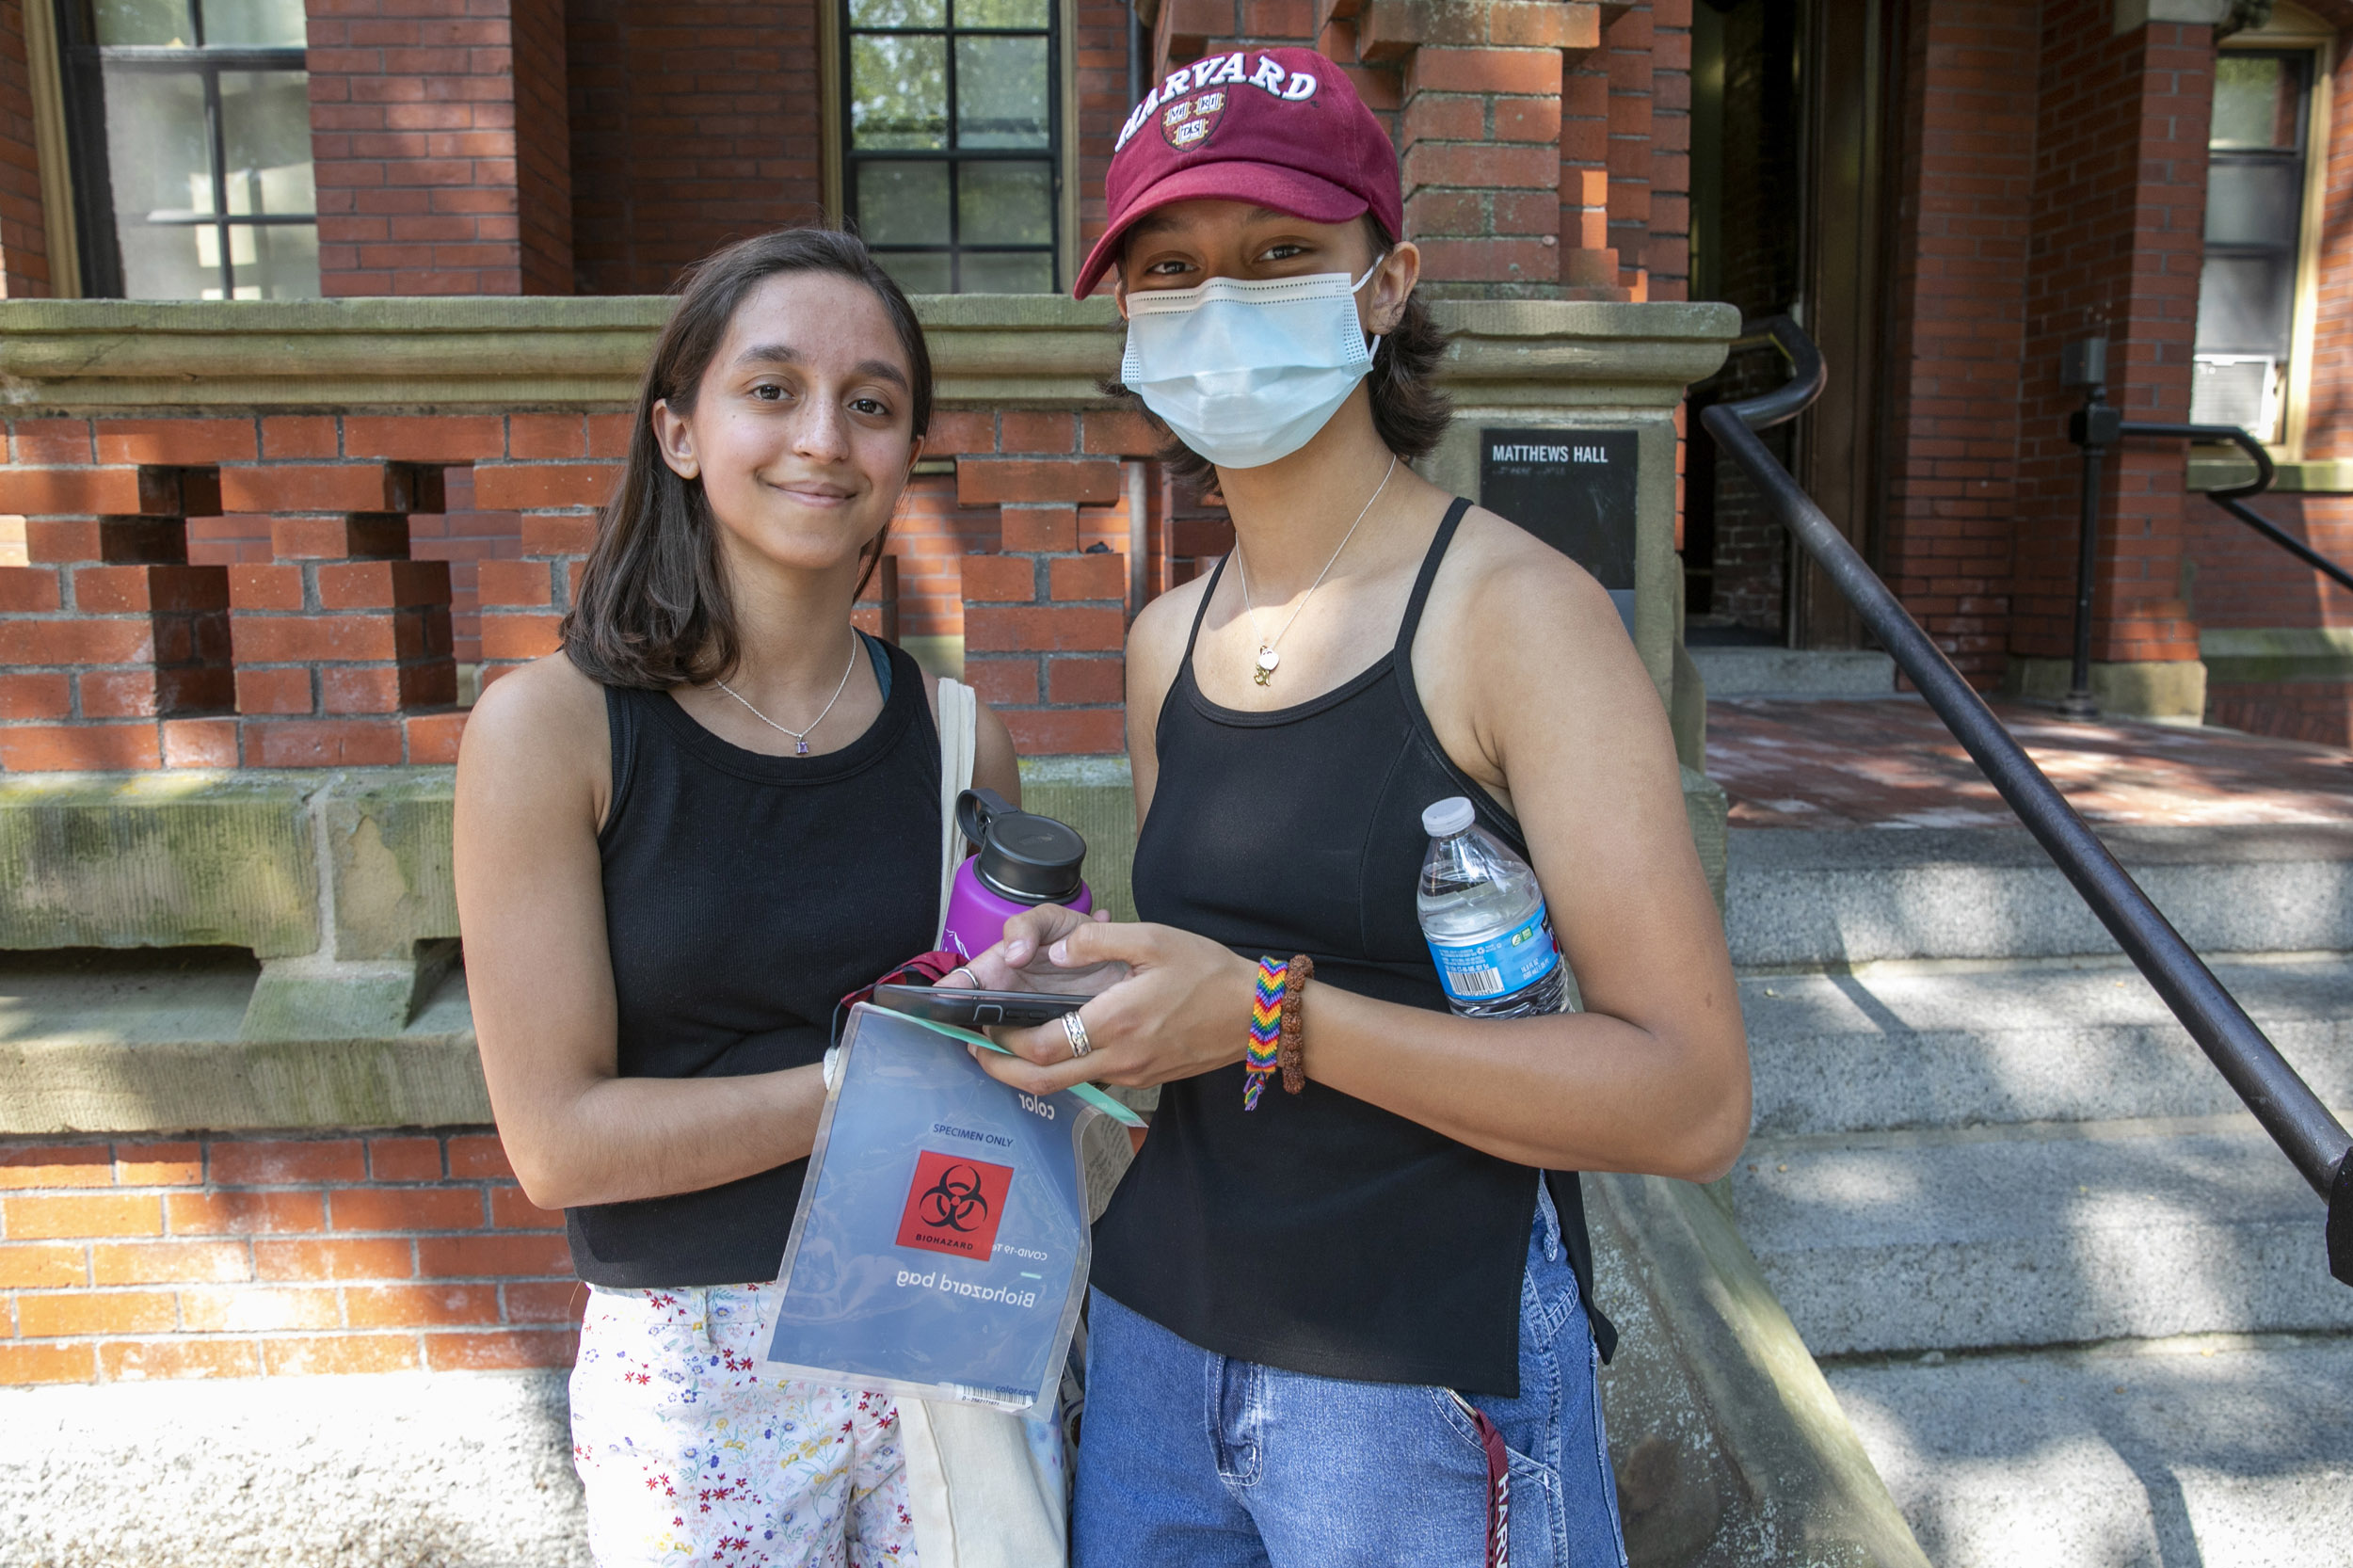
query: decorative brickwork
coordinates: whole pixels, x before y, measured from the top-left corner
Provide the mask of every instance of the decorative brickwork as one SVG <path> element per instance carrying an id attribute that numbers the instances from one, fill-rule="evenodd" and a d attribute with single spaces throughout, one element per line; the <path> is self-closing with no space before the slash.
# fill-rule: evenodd
<path id="1" fill-rule="evenodd" d="M 443 0 L 309 0 L 309 64 L 323 292 L 329 296 L 381 295 L 497 295 L 570 293 L 572 210 L 561 0 L 476 0 L 455 9 Z"/>
<path id="2" fill-rule="evenodd" d="M 999 553 L 963 557 L 965 678 L 1006 722 L 1024 755 L 1118 753 L 1126 746 L 1122 713 L 1128 575 L 1125 555 L 1101 544 L 1082 546 L 1081 515 L 1124 502 L 1127 486 L 1122 456 L 1144 456 L 1154 445 L 1141 422 L 1129 415 L 1025 410 L 968 417 L 959 433 L 966 453 L 957 459 L 957 500 L 964 505 L 995 504 L 1001 520 Z"/>
<path id="3" fill-rule="evenodd" d="M 48 461 L 42 466 L 0 468 L 0 510 L 24 514 L 25 566 L 0 568 L 0 770 L 234 764 L 234 745 L 222 718 L 232 708 L 227 574 L 221 567 L 187 565 L 187 518 L 220 510 L 217 469 L 136 460 L 218 453 L 212 432 L 189 425 L 159 437 L 147 422 L 102 422 L 94 451 L 91 427 L 85 422 L 26 421 L 17 427 L 15 450 Z"/>
<path id="4" fill-rule="evenodd" d="M 8 1141 L 0 1147 L 0 1283 L 15 1330 L 0 1347 L 0 1384 L 561 1367 L 572 1361 L 585 1290 L 573 1276 L 558 1214 L 532 1207 L 516 1184 L 494 1132 L 460 1128 L 321 1138 L 212 1137 L 176 1142 Z"/>

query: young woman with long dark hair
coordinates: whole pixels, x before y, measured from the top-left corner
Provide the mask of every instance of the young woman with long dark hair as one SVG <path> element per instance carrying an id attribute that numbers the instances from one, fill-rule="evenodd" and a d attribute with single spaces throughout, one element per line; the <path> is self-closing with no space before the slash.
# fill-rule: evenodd
<path id="1" fill-rule="evenodd" d="M 931 362 L 908 301 L 852 236 L 800 229 L 731 245 L 690 273 L 648 366 L 619 493 L 603 513 L 557 652 L 508 674 L 487 689 L 467 728 L 458 768 L 455 865 L 472 1010 L 498 1129 L 532 1201 L 566 1210 L 573 1258 L 590 1291 L 571 1390 L 576 1462 L 586 1489 L 591 1550 L 600 1563 L 863 1564 L 913 1560 L 894 1403 L 872 1392 L 775 1380 L 759 1337 L 824 1099 L 822 1064 L 836 1000 L 933 944 L 942 874 L 941 753 L 932 685 L 904 652 L 853 629 L 852 601 L 877 560 L 932 413 Z M 1002 725 L 981 712 L 974 780 L 1017 798 L 1015 755 Z"/>
<path id="2" fill-rule="evenodd" d="M 1128 742 L 1141 825 L 1133 876 L 1141 924 L 1091 924 L 1051 910 L 1022 917 L 986 964 L 1127 962 L 1133 969 L 1064 1023 L 1006 1036 L 1019 1057 L 984 1056 L 988 1071 L 1031 1093 L 1087 1079 L 1163 1088 L 1148 1139 L 1097 1228 L 1073 1546 L 1080 1568 L 1129 1563 L 1425 1568 L 1492 1561 L 1505 1527 L 1513 1568 L 1624 1561 L 1595 1386 L 1596 1329 L 1576 1171 L 1643 1172 L 1705 1181 L 1727 1171 L 1746 1135 L 1750 1102 L 1744 1036 L 1724 937 L 1688 829 L 1666 716 L 1605 592 L 1568 558 L 1416 473 L 1447 424 L 1431 376 L 1444 343 L 1417 300 L 1394 150 L 1340 70 L 1309 50 L 1212 55 L 1171 75 L 1129 120 L 1109 174 L 1111 227 L 1078 280 L 1082 296 L 1108 271 L 1128 326 L 1123 378 L 1224 495 L 1237 541 L 1219 569 L 1156 600 L 1135 620 L 1128 648 Z M 1502 1019 L 1453 1016 L 1416 915 L 1426 808 L 1451 796 L 1533 865 L 1585 1010 Z M 1271 1006 L 1290 1034 L 1285 1085 L 1272 1080 Z"/>

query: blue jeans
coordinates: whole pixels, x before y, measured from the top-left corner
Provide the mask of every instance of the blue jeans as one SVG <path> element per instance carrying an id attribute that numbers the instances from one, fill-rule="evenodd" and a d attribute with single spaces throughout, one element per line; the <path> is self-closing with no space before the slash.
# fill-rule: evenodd
<path id="1" fill-rule="evenodd" d="M 1079 1453 L 1073 1524 L 1073 1568 L 1475 1568 L 1485 1561 L 1487 1462 L 1476 1427 L 1446 1388 L 1321 1379 L 1206 1352 L 1098 1292 L 1092 1292 L 1087 1347 L 1087 1400 Z M 1541 1205 L 1523 1279 L 1517 1397 L 1467 1396 L 1500 1429 L 1509 1449 L 1512 1568 L 1624 1568 L 1625 1560 L 1595 1382 L 1596 1352 L 1549 1202 Z"/>

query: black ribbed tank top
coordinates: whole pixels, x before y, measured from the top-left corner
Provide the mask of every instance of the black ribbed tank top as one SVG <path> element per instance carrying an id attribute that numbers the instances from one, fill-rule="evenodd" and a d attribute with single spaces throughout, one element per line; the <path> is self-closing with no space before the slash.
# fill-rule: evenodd
<path id="1" fill-rule="evenodd" d="M 1538 1174 L 1313 1080 L 1296 1097 L 1273 1088 L 1245 1113 L 1241 1064 L 1164 1085 L 1148 1138 L 1095 1232 L 1094 1285 L 1203 1349 L 1307 1374 L 1516 1395 L 1520 1280 L 1536 1202 Z M 1209 702 L 1193 676 L 1193 648 L 1218 580 L 1213 576 L 1157 724 L 1158 784 L 1137 844 L 1133 889 L 1140 917 L 1208 936 L 1246 956 L 1309 954 L 1320 984 L 1440 1012 L 1448 1005 L 1418 925 L 1415 893 L 1427 841 L 1418 818 L 1427 804 L 1458 793 L 1474 801 L 1481 824 L 1525 856 L 1516 823 L 1445 756 L 1419 703 L 1410 664 L 1414 636 L 1439 563 L 1469 503 L 1456 501 L 1423 562 L 1391 654 L 1333 692 L 1287 710 L 1247 713 Z M 1551 1181 L 1581 1288 L 1591 1299 L 1590 1250 L 1575 1176 Z"/>
<path id="2" fill-rule="evenodd" d="M 732 745 L 697 724 L 667 692 L 606 688 L 613 774 L 612 801 L 599 841 L 617 1019 L 617 1068 L 623 1077 L 732 1077 L 818 1064 L 828 1045 L 831 1015 L 838 999 L 931 946 L 937 921 L 941 844 L 939 746 L 920 671 L 903 650 L 870 641 L 887 654 L 890 678 L 881 716 L 849 747 L 811 758 L 769 756 Z M 804 1159 L 712 1189 L 633 1202 L 574 1208 L 566 1216 L 574 1264 L 582 1279 L 609 1287 L 659 1288 L 765 1281 L 776 1278 L 808 1164 Z"/>

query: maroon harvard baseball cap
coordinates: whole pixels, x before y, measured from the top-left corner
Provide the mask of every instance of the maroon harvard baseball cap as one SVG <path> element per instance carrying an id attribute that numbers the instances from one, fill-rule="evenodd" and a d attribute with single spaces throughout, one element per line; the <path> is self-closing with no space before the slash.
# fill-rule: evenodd
<path id="1" fill-rule="evenodd" d="M 1074 297 L 1086 297 L 1118 256 L 1128 229 L 1146 214 L 1176 202 L 1206 199 L 1247 201 L 1322 223 L 1342 223 L 1369 212 L 1392 237 L 1402 233 L 1401 188 L 1396 154 L 1388 136 L 1337 63 L 1311 49 L 1287 47 L 1211 55 L 1171 73 L 1139 104 L 1122 128 L 1106 182 L 1111 226 L 1091 250 L 1077 278 Z"/>

